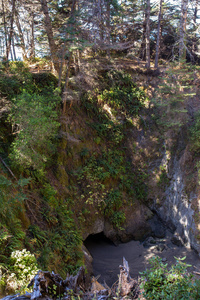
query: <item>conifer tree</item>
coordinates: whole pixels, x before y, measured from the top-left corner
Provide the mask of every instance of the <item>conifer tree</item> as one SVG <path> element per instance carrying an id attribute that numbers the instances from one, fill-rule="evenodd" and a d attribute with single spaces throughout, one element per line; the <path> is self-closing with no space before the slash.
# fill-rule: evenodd
<path id="1" fill-rule="evenodd" d="M 161 26 L 162 14 L 162 10 L 163 0 L 160 0 L 159 5 L 159 10 L 158 21 L 157 36 L 156 48 L 155 61 L 155 68 L 158 68 L 158 61 L 160 49 L 160 45 L 161 31 Z"/>
<path id="2" fill-rule="evenodd" d="M 147 0 L 146 7 L 146 66 L 148 70 L 150 67 L 150 0 Z"/>
<path id="3" fill-rule="evenodd" d="M 186 59 L 186 28 L 187 18 L 188 4 L 188 0 L 182 0 L 181 3 L 181 12 L 180 27 L 180 31 L 179 48 L 179 60 L 183 60 Z"/>

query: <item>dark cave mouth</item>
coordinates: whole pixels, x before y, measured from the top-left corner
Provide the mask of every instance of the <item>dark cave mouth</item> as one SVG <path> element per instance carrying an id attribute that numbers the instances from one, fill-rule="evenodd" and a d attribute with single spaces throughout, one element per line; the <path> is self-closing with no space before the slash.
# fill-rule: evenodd
<path id="1" fill-rule="evenodd" d="M 104 244 L 106 245 L 110 245 L 115 246 L 115 244 L 108 238 L 107 238 L 103 232 L 102 232 L 95 234 L 91 234 L 85 239 L 84 244 L 87 249 L 88 249 L 89 253 L 91 248 L 99 246 Z"/>

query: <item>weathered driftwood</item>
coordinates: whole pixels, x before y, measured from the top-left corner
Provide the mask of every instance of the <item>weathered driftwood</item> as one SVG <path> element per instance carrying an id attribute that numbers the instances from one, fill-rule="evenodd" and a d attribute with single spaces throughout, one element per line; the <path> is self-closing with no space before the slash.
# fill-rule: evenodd
<path id="1" fill-rule="evenodd" d="M 17 300 L 15 299 L 20 300 L 30 300 L 30 298 L 25 295 L 21 295 L 17 294 L 15 295 L 9 295 L 1 299 L 2 300 Z"/>
<path id="2" fill-rule="evenodd" d="M 200 276 L 200 272 L 193 271 L 193 273 Z"/>
<path id="3" fill-rule="evenodd" d="M 71 299 L 71 295 L 78 296 L 82 291 L 81 299 L 84 300 L 92 299 L 94 298 L 98 300 L 114 299 L 119 291 L 121 298 L 119 299 L 124 299 L 123 297 L 128 295 L 132 292 L 130 300 L 137 298 L 138 292 L 138 285 L 137 281 L 131 278 L 129 272 L 129 268 L 128 263 L 124 257 L 123 259 L 123 266 L 119 266 L 120 268 L 119 282 L 115 284 L 110 288 L 105 284 L 103 285 L 98 282 L 98 278 L 92 277 L 90 284 L 90 289 L 88 289 L 88 285 L 87 278 L 85 274 L 85 270 L 82 266 L 79 270 L 78 274 L 75 276 L 68 276 L 64 281 L 61 276 L 52 272 L 39 271 L 31 281 L 28 287 L 33 286 L 33 292 L 22 296 L 18 295 L 11 296 L 7 296 L 0 300 L 43 300 L 58 299 L 66 300 Z"/>
<path id="4" fill-rule="evenodd" d="M 33 286 L 33 291 L 31 294 L 31 300 L 41 299 L 43 298 L 48 299 L 60 297 L 65 295 L 70 290 L 71 290 L 76 293 L 81 289 L 83 289 L 84 291 L 85 285 L 85 270 L 82 266 L 79 270 L 78 274 L 75 276 L 68 276 L 65 281 L 62 279 L 60 275 L 56 274 L 53 272 L 44 272 L 40 270 L 32 280 L 28 286 L 29 287 Z"/>
<path id="5" fill-rule="evenodd" d="M 128 295 L 133 289 L 133 288 L 137 286 L 137 281 L 131 278 L 131 277 L 129 273 L 129 267 L 128 263 L 124 257 L 123 258 L 123 266 L 120 265 L 119 268 L 120 268 L 120 272 L 118 288 L 119 292 L 122 297 Z"/>
<path id="6" fill-rule="evenodd" d="M 29 287 L 33 286 L 33 291 L 31 294 L 31 300 L 40 299 L 45 297 L 46 298 L 52 297 L 53 298 L 65 292 L 65 287 L 63 283 L 63 279 L 60 276 L 60 275 L 49 272 L 44 272 L 40 270 L 39 270 L 35 277 L 33 278 L 28 286 Z"/>

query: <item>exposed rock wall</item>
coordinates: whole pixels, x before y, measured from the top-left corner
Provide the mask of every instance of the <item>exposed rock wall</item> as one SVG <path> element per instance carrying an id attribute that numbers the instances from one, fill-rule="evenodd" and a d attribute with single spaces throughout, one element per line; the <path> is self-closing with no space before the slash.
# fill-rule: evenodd
<path id="1" fill-rule="evenodd" d="M 166 166 L 167 174 L 169 181 L 164 190 L 161 201 L 157 201 L 156 194 L 154 200 L 150 208 L 157 213 L 159 217 L 163 220 L 166 225 L 181 241 L 185 246 L 194 248 L 196 251 L 200 252 L 200 248 L 197 240 L 196 239 L 197 228 L 195 222 L 195 213 L 194 209 L 197 198 L 196 190 L 188 190 L 187 186 L 188 180 L 188 174 L 186 174 L 187 167 L 185 164 L 190 163 L 187 161 L 185 161 L 185 157 L 189 156 L 187 146 L 181 153 L 181 155 L 176 155 L 170 160 L 166 161 L 166 154 L 163 155 L 163 159 L 161 162 L 165 161 Z M 195 169 L 190 169 L 190 176 L 191 172 L 195 173 Z"/>

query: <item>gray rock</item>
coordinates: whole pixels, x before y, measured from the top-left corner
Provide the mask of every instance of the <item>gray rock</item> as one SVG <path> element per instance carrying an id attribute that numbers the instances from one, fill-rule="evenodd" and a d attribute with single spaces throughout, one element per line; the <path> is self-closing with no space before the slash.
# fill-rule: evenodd
<path id="1" fill-rule="evenodd" d="M 182 247 L 183 245 L 183 244 L 179 237 L 175 236 L 174 235 L 171 239 L 171 242 L 175 245 L 179 247 Z"/>
<path id="2" fill-rule="evenodd" d="M 161 252 L 164 252 L 162 251 L 166 249 L 166 248 L 164 244 L 161 244 L 157 246 L 157 250 Z"/>
<path id="3" fill-rule="evenodd" d="M 156 244 L 156 240 L 152 237 L 147 238 L 144 242 L 143 245 L 145 248 L 153 247 L 151 246 Z"/>
<path id="4" fill-rule="evenodd" d="M 166 262 L 167 260 L 167 258 L 162 258 L 162 262 Z"/>

